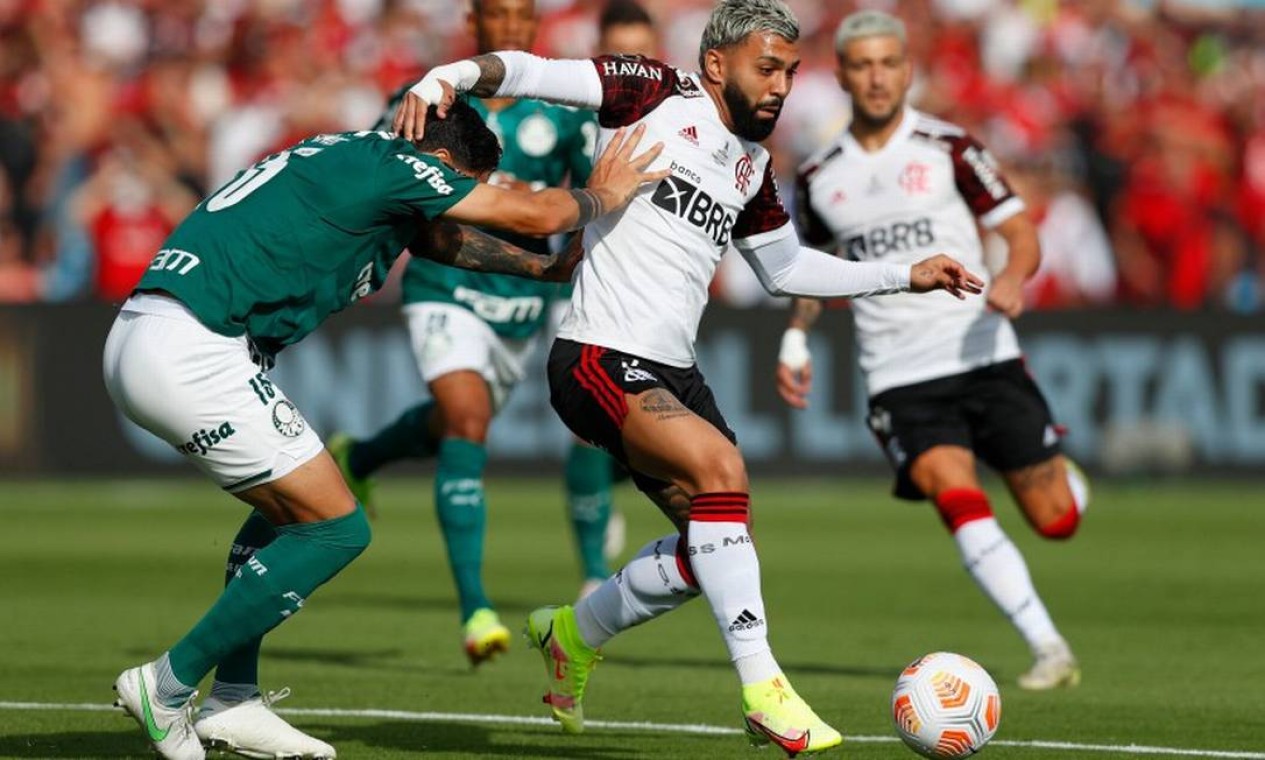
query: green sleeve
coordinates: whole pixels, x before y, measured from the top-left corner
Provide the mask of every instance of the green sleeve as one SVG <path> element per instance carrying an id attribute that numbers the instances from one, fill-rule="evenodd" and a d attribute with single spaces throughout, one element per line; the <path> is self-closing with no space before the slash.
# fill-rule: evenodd
<path id="1" fill-rule="evenodd" d="M 422 214 L 428 220 L 436 219 L 475 189 L 478 183 L 473 179 L 453 170 L 434 157 L 411 149 L 404 141 L 396 141 L 402 148 L 389 150 L 385 154 L 378 175 L 378 180 L 383 186 L 381 190 L 396 206 L 399 211 L 410 211 Z"/>

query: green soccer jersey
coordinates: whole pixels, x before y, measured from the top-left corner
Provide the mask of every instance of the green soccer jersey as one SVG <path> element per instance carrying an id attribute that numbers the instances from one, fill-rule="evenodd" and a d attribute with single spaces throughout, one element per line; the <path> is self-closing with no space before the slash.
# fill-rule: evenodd
<path id="1" fill-rule="evenodd" d="M 569 176 L 572 187 L 583 187 L 590 173 L 597 128 L 593 113 L 524 98 L 499 111 L 490 111 L 484 102 L 473 97 L 468 102 L 480 113 L 501 144 L 504 152 L 497 170 L 538 188 L 562 186 Z M 549 303 L 560 296 L 559 286 L 505 275 L 484 274 L 457 269 L 414 257 L 405 270 L 403 281 L 404 303 L 430 302 L 451 303 L 465 307 L 485 321 L 499 335 L 512 339 L 524 339 L 538 332 L 547 322 Z M 529 251 L 548 254 L 548 240 L 494 231 L 490 233 Z M 392 99 L 378 128 L 389 128 L 389 118 L 406 89 L 399 90 Z"/>
<path id="2" fill-rule="evenodd" d="M 246 169 L 204 201 L 173 231 L 136 287 L 140 290 L 164 290 L 180 300 L 211 330 L 227 336 L 248 335 L 260 350 L 271 354 L 302 339 L 326 318 L 380 287 L 392 263 L 413 238 L 423 220 L 435 219 L 471 192 L 478 183 L 388 132 L 365 131 L 313 136 Z"/>

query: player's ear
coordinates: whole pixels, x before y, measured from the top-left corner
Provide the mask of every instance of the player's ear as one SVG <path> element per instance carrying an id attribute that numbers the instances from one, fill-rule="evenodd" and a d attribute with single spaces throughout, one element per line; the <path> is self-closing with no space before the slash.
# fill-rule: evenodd
<path id="1" fill-rule="evenodd" d="M 716 49 L 709 49 L 704 54 L 702 75 L 714 84 L 720 84 L 724 82 L 725 64 L 724 56 L 722 52 Z"/>
<path id="2" fill-rule="evenodd" d="M 451 153 L 445 148 L 438 148 L 428 152 L 450 167 L 455 166 Z"/>

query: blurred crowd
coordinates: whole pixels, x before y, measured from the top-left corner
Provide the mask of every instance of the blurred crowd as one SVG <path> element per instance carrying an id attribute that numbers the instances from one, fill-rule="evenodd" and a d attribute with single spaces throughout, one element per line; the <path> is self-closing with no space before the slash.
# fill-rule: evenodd
<path id="1" fill-rule="evenodd" d="M 914 105 L 967 127 L 998 155 L 1039 222 L 1046 261 L 1028 293 L 1034 309 L 1109 304 L 1187 309 L 1265 310 L 1265 7 L 1254 0 L 1189 0 L 1179 3 L 1108 0 L 790 0 L 801 22 L 803 67 L 771 145 L 785 189 L 798 163 L 846 127 L 849 106 L 834 80 L 833 32 L 841 17 L 860 7 L 880 7 L 905 18 L 917 68 Z M 473 53 L 462 3 L 440 0 L 0 0 L 0 301 L 122 300 L 168 233 L 202 196 L 251 162 L 311 133 L 365 128 L 373 123 L 388 93 L 433 65 Z M 593 54 L 604 0 L 537 0 L 542 19 L 535 52 L 578 58 Z M 711 0 L 643 0 L 660 31 L 661 58 L 692 71 Z M 740 303 L 753 299 L 737 268 L 723 267 L 716 296 Z"/>

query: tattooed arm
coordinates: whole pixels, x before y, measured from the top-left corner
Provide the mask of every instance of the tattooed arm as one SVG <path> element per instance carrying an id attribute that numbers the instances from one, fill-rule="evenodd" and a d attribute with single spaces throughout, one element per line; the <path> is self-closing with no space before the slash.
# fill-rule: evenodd
<path id="1" fill-rule="evenodd" d="M 792 312 L 789 324 L 790 328 L 798 329 L 806 332 L 810 331 L 815 324 L 823 308 L 822 301 L 812 298 L 797 297 L 792 299 Z"/>
<path id="2" fill-rule="evenodd" d="M 447 265 L 474 271 L 496 274 L 505 274 L 545 281 L 567 281 L 583 253 L 584 248 L 573 246 L 558 254 L 547 256 L 532 253 L 472 228 L 450 222 L 440 221 L 425 225 L 410 244 L 410 250 L 413 255 Z"/>
<path id="3" fill-rule="evenodd" d="M 662 143 L 633 158 L 633 154 L 644 131 L 644 125 L 639 125 L 630 134 L 621 129 L 593 165 L 587 187 L 578 190 L 550 188 L 530 193 L 481 184 L 445 212 L 443 216 L 448 220 L 485 227 L 492 227 L 532 236 L 543 236 L 580 228 L 597 218 L 628 203 L 644 183 L 657 181 L 668 175 L 669 170 L 646 171 L 662 149 Z"/>

